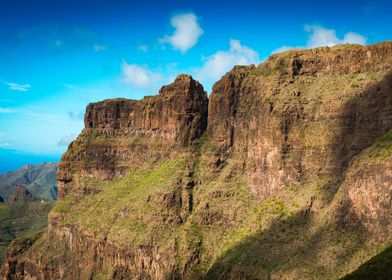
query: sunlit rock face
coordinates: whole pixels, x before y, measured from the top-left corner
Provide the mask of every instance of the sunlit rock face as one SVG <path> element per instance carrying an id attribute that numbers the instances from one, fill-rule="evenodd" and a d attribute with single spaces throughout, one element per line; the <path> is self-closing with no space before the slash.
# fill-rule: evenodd
<path id="1" fill-rule="evenodd" d="M 146 163 L 165 157 L 170 158 L 176 155 L 180 148 L 189 146 L 204 133 L 207 123 L 208 97 L 201 84 L 187 75 L 179 75 L 173 83 L 162 87 L 158 95 L 146 97 L 139 101 L 123 99 L 113 99 L 91 104 L 87 106 L 85 117 L 85 129 L 77 139 L 70 145 L 68 150 L 63 157 L 58 171 L 59 197 L 63 196 L 74 185 L 73 174 L 78 173 L 88 176 L 102 179 L 119 178 Z"/>
<path id="2" fill-rule="evenodd" d="M 162 87 L 159 94 L 137 101 L 122 99 L 107 100 L 88 105 L 85 117 L 85 128 L 63 156 L 58 173 L 59 199 L 49 216 L 46 232 L 12 243 L 2 270 L 3 279 L 307 279 L 338 279 L 392 243 L 391 213 L 392 97 L 392 43 L 388 42 L 368 46 L 346 45 L 308 50 L 294 50 L 274 55 L 258 66 L 236 66 L 215 84 L 209 99 L 199 82 L 186 75 L 179 75 L 173 84 Z"/>
<path id="3" fill-rule="evenodd" d="M 221 151 L 220 165 L 229 157 L 235 156 L 242 159 L 241 168 L 252 190 L 263 199 L 275 195 L 287 186 L 300 185 L 310 181 L 321 180 L 341 180 L 351 159 L 363 149 L 372 144 L 376 137 L 387 131 L 392 125 L 392 79 L 391 70 L 392 52 L 391 43 L 383 43 L 366 47 L 354 45 L 320 48 L 312 50 L 294 50 L 272 56 L 264 63 L 258 66 L 236 67 L 213 86 L 209 104 L 208 131 Z"/>

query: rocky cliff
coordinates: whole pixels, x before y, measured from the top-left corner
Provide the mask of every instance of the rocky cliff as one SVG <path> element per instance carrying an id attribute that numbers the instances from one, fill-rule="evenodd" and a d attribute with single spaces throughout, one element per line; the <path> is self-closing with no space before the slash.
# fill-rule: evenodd
<path id="1" fill-rule="evenodd" d="M 162 87 L 158 95 L 146 97 L 139 101 L 122 99 L 108 100 L 89 105 L 86 110 L 85 119 L 85 128 L 81 135 L 70 146 L 68 150 L 64 155 L 60 164 L 58 174 L 59 196 L 64 196 L 73 184 L 75 174 L 102 179 L 118 178 L 143 165 L 147 165 L 161 158 L 170 158 L 178 154 L 179 148 L 191 145 L 204 131 L 207 125 L 207 109 L 208 99 L 201 84 L 186 75 L 179 75 L 173 84 Z"/>
<path id="2" fill-rule="evenodd" d="M 310 279 L 328 279 L 342 277 L 391 244 L 391 218 L 392 92 L 392 43 L 387 42 L 368 46 L 347 45 L 309 50 L 294 50 L 274 55 L 258 66 L 237 66 L 215 84 L 209 100 L 201 85 L 189 76 L 181 75 L 171 84 L 162 88 L 158 95 L 138 101 L 121 99 L 109 100 L 89 105 L 86 110 L 84 131 L 69 147 L 59 167 L 58 176 L 60 199 L 50 214 L 47 229 L 43 234 L 14 243 L 9 249 L 1 274 L 4 279 Z"/>

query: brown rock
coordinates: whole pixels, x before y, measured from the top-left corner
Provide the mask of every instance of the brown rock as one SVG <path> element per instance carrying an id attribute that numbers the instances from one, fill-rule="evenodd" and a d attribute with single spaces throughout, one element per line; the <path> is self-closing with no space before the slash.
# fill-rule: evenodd
<path id="1" fill-rule="evenodd" d="M 160 90 L 159 95 L 146 97 L 139 101 L 123 99 L 106 100 L 88 105 L 85 116 L 85 128 L 81 135 L 70 145 L 68 151 L 64 154 L 58 170 L 58 181 L 59 197 L 63 197 L 73 187 L 88 191 L 89 186 L 76 186 L 73 178 L 75 173 L 102 179 L 119 178 L 136 168 L 161 158 L 169 158 L 176 154 L 180 148 L 192 145 L 194 141 L 204 133 L 207 123 L 208 98 L 201 84 L 187 75 L 182 74 L 178 76 L 172 85 L 163 86 Z"/>
<path id="2" fill-rule="evenodd" d="M 339 46 L 331 48 L 320 48 L 312 50 L 297 50 L 275 55 L 256 68 L 252 67 L 236 67 L 214 85 L 209 104 L 208 131 L 220 149 L 218 164 L 222 164 L 229 158 L 238 158 L 243 164 L 238 167 L 243 173 L 252 190 L 263 199 L 277 194 L 286 187 L 322 179 L 333 180 L 341 180 L 350 160 L 364 148 L 372 144 L 375 138 L 392 126 L 392 66 L 392 43 L 388 42 L 366 47 L 360 46 Z"/>
<path id="3" fill-rule="evenodd" d="M 32 194 L 27 190 L 25 186 L 21 185 L 17 185 L 16 188 L 15 194 L 11 195 L 10 196 L 8 199 L 8 203 L 12 204 L 19 203 L 24 203 L 32 199 L 33 199 Z"/>
<path id="4" fill-rule="evenodd" d="M 123 279 L 202 279 L 212 274 L 211 279 L 258 279 L 262 277 L 280 279 L 334 279 L 351 269 L 351 261 L 358 260 L 356 237 L 369 238 L 369 248 L 375 248 L 391 238 L 391 169 L 390 154 L 382 154 L 382 161 L 371 161 L 371 150 L 365 150 L 392 126 L 392 43 L 388 42 L 364 47 L 354 45 L 291 51 L 275 55 L 259 66 L 237 66 L 214 85 L 209 102 L 201 85 L 189 76 L 180 75 L 173 84 L 161 88 L 159 96 L 147 97 L 140 101 L 120 99 L 102 101 L 88 106 L 85 118 L 85 129 L 63 157 L 58 172 L 60 200 L 71 192 L 76 199 L 70 207 L 76 217 L 69 217 L 67 212 L 53 211 L 50 215 L 48 228 L 41 238 L 18 246 L 15 242 L 8 251 L 2 274 L 3 279 L 91 279 L 95 277 Z M 119 178 L 136 169 L 152 170 L 156 162 L 172 159 L 186 151 L 189 157 L 180 173 L 170 174 L 167 185 L 143 196 L 146 189 L 140 189 L 132 202 L 124 201 L 120 208 L 110 213 L 114 218 L 103 225 L 98 217 L 82 222 L 80 215 L 95 213 L 95 202 L 104 204 L 99 212 L 104 214 L 108 207 L 104 199 L 111 196 L 106 191 L 100 201 L 94 201 L 94 192 L 100 192 L 88 179 L 108 179 Z M 126 237 L 141 229 L 143 242 L 136 246 L 133 242 L 121 243 L 107 233 L 120 224 L 115 233 Z M 294 206 L 284 198 L 301 194 L 302 186 L 306 193 L 296 201 L 303 205 Z M 196 144 L 206 128 L 209 138 L 202 151 Z M 139 229 L 124 222 L 127 215 L 143 226 Z M 132 181 L 123 183 L 119 196 L 133 187 Z M 145 212 L 140 203 L 148 204 L 150 213 Z M 148 188 L 156 187 L 149 181 Z M 290 186 L 293 191 L 285 196 Z M 202 170 L 208 174 L 196 174 Z M 258 196 L 257 200 L 248 191 Z M 371 253 L 362 251 L 367 256 Z"/>

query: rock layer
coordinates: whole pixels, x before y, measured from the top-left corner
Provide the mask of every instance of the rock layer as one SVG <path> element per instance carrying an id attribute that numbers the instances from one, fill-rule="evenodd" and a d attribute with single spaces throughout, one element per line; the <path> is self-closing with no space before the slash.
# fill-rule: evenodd
<path id="1" fill-rule="evenodd" d="M 383 43 L 367 47 L 357 46 L 343 46 L 305 51 L 295 50 L 273 56 L 260 66 L 236 67 L 215 84 L 210 99 L 209 109 L 208 130 L 221 152 L 220 164 L 233 155 L 242 158 L 242 166 L 250 186 L 262 199 L 276 195 L 286 186 L 303 184 L 309 181 L 322 179 L 341 180 L 351 159 L 364 148 L 372 144 L 375 138 L 392 126 L 392 105 L 391 43 Z"/>
<path id="2" fill-rule="evenodd" d="M 178 153 L 180 148 L 189 146 L 206 130 L 207 120 L 208 98 L 201 84 L 187 75 L 179 75 L 173 83 L 160 89 L 159 95 L 147 97 L 139 101 L 122 99 L 107 100 L 88 105 L 85 116 L 85 128 L 81 135 L 72 143 L 63 157 L 58 170 L 58 180 L 59 196 L 63 197 L 74 184 L 74 173 L 82 174 L 88 177 L 93 177 L 103 179 L 119 178 L 146 163 L 162 158 L 169 158 Z"/>
<path id="3" fill-rule="evenodd" d="M 2 273 L 3 279 L 92 278 L 121 279 L 336 279 L 351 271 L 392 242 L 390 197 L 392 183 L 390 178 L 392 111 L 392 42 L 366 46 L 348 45 L 310 50 L 294 50 L 275 55 L 259 66 L 237 66 L 214 85 L 209 102 L 201 85 L 188 76 L 180 75 L 173 84 L 162 88 L 158 96 L 136 101 L 121 99 L 109 100 L 89 105 L 86 111 L 84 131 L 69 147 L 61 162 L 58 173 L 60 199 L 50 215 L 48 228 L 43 235 L 10 247 Z"/>

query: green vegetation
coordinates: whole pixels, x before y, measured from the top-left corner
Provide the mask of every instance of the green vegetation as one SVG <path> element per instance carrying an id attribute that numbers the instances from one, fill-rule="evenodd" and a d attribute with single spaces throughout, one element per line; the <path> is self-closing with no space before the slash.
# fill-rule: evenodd
<path id="1" fill-rule="evenodd" d="M 120 180 L 107 181 L 103 181 L 99 187 L 102 190 L 96 194 L 84 195 L 81 198 L 70 195 L 55 204 L 53 211 L 65 214 L 64 222 L 78 222 L 84 227 L 92 231 L 97 231 L 120 243 L 134 244 L 136 246 L 148 238 L 154 231 L 163 231 L 171 228 L 161 228 L 157 225 L 161 222 L 154 217 L 158 206 L 163 201 L 154 201 L 154 195 L 161 193 L 170 196 L 170 192 L 174 192 L 176 187 L 176 181 L 179 175 L 185 168 L 185 158 L 176 158 L 178 159 L 165 162 L 161 164 L 154 169 L 148 171 L 142 170 L 138 170 L 131 174 Z M 166 236 L 157 235 L 157 238 L 163 238 Z M 177 210 L 175 209 L 169 209 L 169 212 Z"/>
<path id="2" fill-rule="evenodd" d="M 9 218 L 9 217 L 11 214 L 11 209 L 10 205 L 4 203 L 0 203 L 0 221 L 4 220 L 5 219 Z"/>
<path id="3" fill-rule="evenodd" d="M 388 247 L 383 251 L 379 254 L 375 256 L 368 261 L 363 264 L 357 269 L 355 271 L 344 277 L 340 280 L 390 280 L 392 276 L 392 247 Z"/>
<path id="4" fill-rule="evenodd" d="M 23 240 L 35 234 L 43 229 L 47 224 L 47 215 L 51 208 L 51 203 L 41 203 L 40 201 L 34 200 L 35 201 L 24 202 L 11 205 L 9 204 L 0 204 L 0 266 L 3 261 L 8 244 L 15 239 Z"/>
<path id="5" fill-rule="evenodd" d="M 150 164 L 150 168 L 142 167 L 122 179 L 106 181 L 83 177 L 77 178 L 79 184 L 93 187 L 94 191 L 84 194 L 73 192 L 54 205 L 53 212 L 59 214 L 59 220 L 65 227 L 69 224 L 78 225 L 83 229 L 95 233 L 94 236 L 106 236 L 108 241 L 120 247 L 128 247 L 155 246 L 165 252 L 174 252 L 173 258 L 180 268 L 185 266 L 192 267 L 187 272 L 186 279 L 199 279 L 207 274 L 207 278 L 214 279 L 232 270 L 245 278 L 254 279 L 264 278 L 281 273 L 295 277 L 307 275 L 311 278 L 316 272 L 321 280 L 332 276 L 338 278 L 345 272 L 360 264 L 363 258 L 372 254 L 366 244 L 365 236 L 359 234 L 356 228 L 340 228 L 330 219 L 333 206 L 333 195 L 337 191 L 339 183 L 330 178 L 321 178 L 317 181 L 287 188 L 277 196 L 266 199 L 262 202 L 253 194 L 239 172 L 240 161 L 233 157 L 217 172 L 214 168 L 216 147 L 205 134 L 196 148 L 189 148 L 175 158 Z M 197 185 L 192 189 L 193 201 L 192 212 L 188 209 L 186 203 L 189 193 L 186 187 L 186 177 L 190 175 Z M 43 240 L 36 243 L 41 255 L 57 256 L 58 252 L 41 244 Z M 113 272 L 108 266 L 96 275 L 94 279 L 104 279 Z M 391 137 L 383 135 L 375 144 L 384 149 Z M 331 272 L 331 266 L 336 269 Z"/>
<path id="6" fill-rule="evenodd" d="M 231 269 L 236 269 L 250 278 L 258 278 L 282 271 L 288 272 L 293 269 L 303 266 L 306 271 L 300 274 L 332 275 L 328 270 L 328 265 L 334 261 L 342 262 L 342 272 L 348 265 L 345 261 L 348 255 L 360 255 L 366 248 L 361 245 L 362 239 L 355 231 L 336 228 L 320 213 L 317 220 L 308 208 L 311 200 L 316 204 L 323 205 L 330 203 L 332 198 L 326 198 L 322 188 L 335 183 L 327 178 L 311 184 L 286 189 L 280 196 L 267 199 L 262 203 L 250 192 L 247 184 L 241 179 L 238 170 L 238 163 L 234 157 L 217 173 L 211 168 L 216 148 L 205 134 L 195 150 L 189 149 L 174 159 L 155 163 L 152 168 L 141 168 L 120 180 L 104 181 L 86 178 L 79 178 L 79 183 L 95 187 L 96 191 L 81 195 L 72 193 L 54 205 L 53 211 L 61 215 L 60 221 L 65 224 L 77 224 L 90 231 L 108 237 L 108 241 L 113 242 L 119 246 L 132 246 L 153 245 L 162 248 L 176 248 L 174 257 L 179 267 L 188 265 L 190 252 L 196 256 L 186 277 L 193 279 L 201 278 L 207 273 L 211 280 Z M 199 182 L 193 190 L 193 210 L 188 212 L 184 204 L 187 192 L 184 180 L 189 172 L 189 168 L 193 168 L 193 180 Z M 324 248 L 322 254 L 316 255 L 320 247 Z M 334 275 L 338 276 L 341 271 L 337 270 Z"/>
<path id="7" fill-rule="evenodd" d="M 377 138 L 374 145 L 370 148 L 370 153 L 372 158 L 378 160 L 384 160 L 391 157 L 392 155 L 392 129 L 391 129 L 384 134 Z"/>

